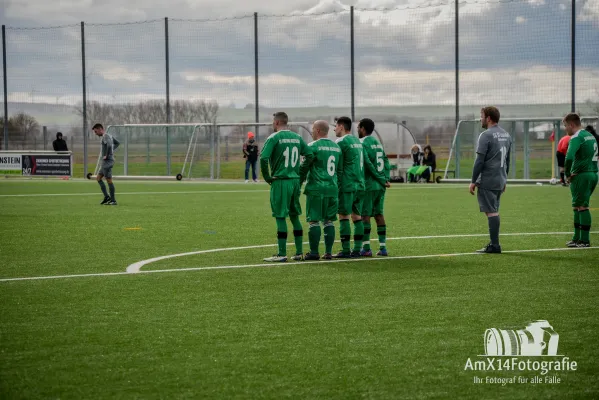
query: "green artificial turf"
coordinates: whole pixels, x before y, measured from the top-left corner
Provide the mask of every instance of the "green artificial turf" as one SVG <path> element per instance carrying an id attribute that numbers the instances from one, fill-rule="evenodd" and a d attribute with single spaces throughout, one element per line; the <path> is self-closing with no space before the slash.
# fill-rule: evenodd
<path id="1" fill-rule="evenodd" d="M 276 226 L 270 214 L 268 184 L 219 184 L 183 182 L 115 182 L 119 206 L 99 206 L 102 196 L 94 181 L 4 181 L 0 182 L 0 356 L 0 398 L 144 398 L 320 398 L 324 399 L 479 398 L 595 398 L 599 397 L 597 336 L 599 299 L 597 249 L 528 252 L 518 250 L 562 249 L 570 235 L 573 226 L 568 188 L 557 186 L 509 186 L 501 202 L 501 231 L 501 239 L 504 255 L 472 255 L 472 251 L 488 243 L 486 219 L 465 186 L 433 185 L 394 185 L 387 193 L 385 207 L 390 258 L 339 262 L 305 262 L 238 268 L 258 264 L 276 251 Z M 559 335 L 559 353 L 578 363 L 575 372 L 465 371 L 467 359 L 484 360 L 483 334 L 487 328 L 523 329 L 530 320 L 547 319 Z M 220 250 L 161 260 L 141 267 L 155 273 L 123 274 L 129 264 L 155 257 L 216 249 Z M 485 377 L 528 378 L 529 383 L 488 384 Z M 10 278 L 64 276 L 56 279 L 6 280 Z M 545 376 L 560 378 L 560 383 L 545 383 Z M 599 244 L 599 234 L 591 233 L 592 244 Z M 120 272 L 116 275 L 69 276 Z M 288 254 L 296 252 L 291 239 Z M 538 375 L 543 383 L 530 383 Z M 424 258 L 397 258 L 393 257 L 432 256 Z M 595 193 L 591 206 L 598 207 Z"/>

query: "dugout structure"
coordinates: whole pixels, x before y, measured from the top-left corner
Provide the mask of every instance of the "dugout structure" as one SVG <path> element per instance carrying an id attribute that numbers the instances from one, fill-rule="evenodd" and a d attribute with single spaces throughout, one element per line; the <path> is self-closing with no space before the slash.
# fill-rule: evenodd
<path id="1" fill-rule="evenodd" d="M 510 170 L 508 174 L 508 183 L 550 183 L 551 179 L 559 176 L 559 169 L 557 165 L 555 154 L 558 142 L 566 134 L 561 117 L 527 118 L 508 118 L 500 119 L 499 125 L 512 135 L 513 145 L 510 157 Z M 476 153 L 476 148 L 479 135 L 483 130 L 480 119 L 459 120 L 454 134 L 442 178 L 438 182 L 449 183 L 467 183 L 471 181 L 471 175 Z M 599 121 L 599 116 L 586 116 L 581 118 L 583 128 L 588 125 L 592 125 L 597 128 Z M 452 175 L 451 179 L 447 175 Z"/>

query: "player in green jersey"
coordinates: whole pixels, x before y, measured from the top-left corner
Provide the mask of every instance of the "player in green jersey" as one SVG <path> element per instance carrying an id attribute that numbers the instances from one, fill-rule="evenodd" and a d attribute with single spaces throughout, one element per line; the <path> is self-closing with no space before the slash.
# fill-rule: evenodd
<path id="1" fill-rule="evenodd" d="M 374 216 L 377 226 L 377 231 L 380 248 L 376 255 L 383 256 L 387 256 L 386 241 L 386 224 L 384 216 L 384 200 L 386 188 L 390 187 L 390 164 L 382 146 L 378 140 L 372 135 L 375 125 L 371 119 L 366 118 L 361 120 L 358 126 L 359 135 L 363 145 L 364 156 L 365 160 L 365 193 L 363 207 L 362 217 L 364 224 L 364 236 L 363 247 L 359 255 L 366 257 L 372 257 L 372 252 L 370 246 L 370 233 L 371 229 L 370 218 Z"/>
<path id="2" fill-rule="evenodd" d="M 269 136 L 265 142 L 260 157 L 260 166 L 264 180 L 271 185 L 270 194 L 272 216 L 276 218 L 278 243 L 278 253 L 272 257 L 263 259 L 270 262 L 287 262 L 286 250 L 287 242 L 287 224 L 286 220 L 288 216 L 292 224 L 296 249 L 296 254 L 291 259 L 298 261 L 303 259 L 303 230 L 299 217 L 301 213 L 299 171 L 301 155 L 309 162 L 313 157 L 310 149 L 300 135 L 288 129 L 288 115 L 283 112 L 276 112 L 273 119 L 273 127 L 274 133 Z"/>
<path id="3" fill-rule="evenodd" d="M 321 232 L 320 223 L 324 224 L 324 231 L 325 253 L 323 259 L 332 259 L 332 249 L 335 239 L 335 228 L 333 222 L 337 219 L 338 203 L 338 188 L 337 173 L 342 155 L 340 147 L 334 142 L 327 138 L 329 130 L 329 124 L 323 120 L 314 122 L 312 129 L 313 142 L 308 144 L 314 157 L 310 159 L 306 158 L 300 166 L 300 186 L 306 180 L 305 192 L 306 198 L 306 215 L 309 226 L 309 236 L 310 252 L 305 255 L 304 260 L 320 260 L 319 247 Z"/>
<path id="4" fill-rule="evenodd" d="M 362 220 L 362 209 L 365 186 L 364 177 L 364 155 L 361 141 L 352 134 L 352 120 L 348 117 L 341 117 L 336 120 L 335 132 L 337 137 L 336 142 L 342 150 L 342 159 L 337 172 L 339 192 L 339 205 L 340 235 L 342 250 L 333 258 L 342 258 L 359 257 L 364 235 L 364 226 Z M 350 220 L 350 214 L 354 225 L 354 245 L 353 252 L 350 248 L 351 231 Z"/>
<path id="5" fill-rule="evenodd" d="M 570 186 L 574 216 L 574 237 L 567 243 L 567 247 L 590 247 L 591 212 L 589 208 L 590 198 L 598 183 L 598 143 L 593 135 L 581 127 L 580 117 L 574 113 L 570 113 L 565 116 L 563 121 L 567 134 L 571 136 L 565 161 L 565 175 Z"/>

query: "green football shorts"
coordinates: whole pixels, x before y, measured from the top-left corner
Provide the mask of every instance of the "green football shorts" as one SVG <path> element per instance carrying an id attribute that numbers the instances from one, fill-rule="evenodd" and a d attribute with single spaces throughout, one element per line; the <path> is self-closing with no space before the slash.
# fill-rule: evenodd
<path id="1" fill-rule="evenodd" d="M 289 216 L 297 216 L 301 215 L 300 195 L 301 195 L 299 179 L 276 179 L 271 183 L 270 198 L 272 216 L 276 218 L 285 218 Z"/>
<path id="2" fill-rule="evenodd" d="M 384 214 L 384 208 L 385 190 L 377 190 L 373 191 L 366 191 L 364 197 L 362 215 L 371 217 Z"/>
<path id="3" fill-rule="evenodd" d="M 583 172 L 571 178 L 570 187 L 572 198 L 572 207 L 589 207 L 590 202 L 590 198 L 596 188 L 599 178 L 598 174 L 594 172 Z"/>
<path id="4" fill-rule="evenodd" d="M 318 222 L 335 221 L 337 220 L 338 202 L 338 197 L 326 197 L 319 195 L 312 195 L 308 194 L 306 197 L 306 214 L 308 222 Z"/>
<path id="5" fill-rule="evenodd" d="M 338 213 L 341 215 L 348 215 L 353 214 L 361 216 L 362 212 L 364 196 L 364 191 L 355 191 L 353 192 L 340 192 L 338 201 L 339 205 Z"/>

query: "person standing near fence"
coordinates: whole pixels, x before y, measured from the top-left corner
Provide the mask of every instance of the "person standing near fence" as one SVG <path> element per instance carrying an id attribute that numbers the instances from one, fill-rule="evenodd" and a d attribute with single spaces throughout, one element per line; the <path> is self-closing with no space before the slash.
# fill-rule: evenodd
<path id="1" fill-rule="evenodd" d="M 63 134 L 61 132 L 57 132 L 56 136 L 56 140 L 53 141 L 53 147 L 54 151 L 68 151 L 68 147 L 66 142 L 63 138 Z"/>
<path id="2" fill-rule="evenodd" d="M 563 186 L 567 186 L 564 175 L 565 160 L 568 148 L 569 142 L 572 137 L 568 134 L 567 134 L 559 140 L 557 148 L 556 155 L 557 160 L 560 171 L 560 182 Z"/>
<path id="3" fill-rule="evenodd" d="M 249 171 L 251 166 L 252 172 L 252 178 L 254 182 L 258 182 L 256 170 L 257 163 L 258 159 L 259 151 L 258 145 L 255 140 L 255 136 L 253 132 L 248 132 L 248 138 L 244 143 L 243 148 L 244 158 L 246 159 L 245 172 L 245 183 L 249 183 Z"/>
<path id="4" fill-rule="evenodd" d="M 102 165 L 100 171 L 97 176 L 97 180 L 104 195 L 104 200 L 100 203 L 103 205 L 117 205 L 115 194 L 115 188 L 112 179 L 112 169 L 115 163 L 114 156 L 114 152 L 120 144 L 119 141 L 114 138 L 109 134 L 105 132 L 102 124 L 96 123 L 92 129 L 96 135 L 102 138 L 101 142 L 102 150 L 101 154 L 102 160 Z M 105 177 L 109 187 L 110 195 L 108 194 L 103 179 Z"/>
<path id="5" fill-rule="evenodd" d="M 580 118 L 576 113 L 570 113 L 565 116 L 563 121 L 566 131 L 571 138 L 565 160 L 565 172 L 566 182 L 570 183 L 571 198 L 574 217 L 574 234 L 572 240 L 567 243 L 567 247 L 576 247 L 581 248 L 590 247 L 591 213 L 589 208 L 591 196 L 596 188 L 599 179 L 598 172 L 598 143 L 594 136 L 589 132 L 582 128 Z"/>
<path id="6" fill-rule="evenodd" d="M 477 157 L 474 164 L 471 183 L 469 187 L 470 194 L 474 195 L 478 188 L 477 196 L 480 212 L 485 213 L 488 219 L 490 242 L 487 246 L 477 251 L 477 253 L 501 253 L 501 248 L 499 240 L 500 224 L 499 210 L 500 206 L 500 199 L 506 188 L 510 162 L 510 155 L 513 143 L 510 134 L 499 126 L 500 112 L 495 106 L 481 108 L 481 124 L 484 131 L 479 135 L 476 153 Z"/>

